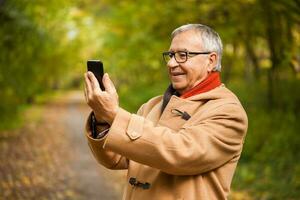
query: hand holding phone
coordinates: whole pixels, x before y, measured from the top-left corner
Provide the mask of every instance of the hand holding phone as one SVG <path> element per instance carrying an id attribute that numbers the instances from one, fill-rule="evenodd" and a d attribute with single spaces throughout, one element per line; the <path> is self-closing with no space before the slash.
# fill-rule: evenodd
<path id="1" fill-rule="evenodd" d="M 96 90 L 91 87 L 91 80 L 90 74 L 85 74 L 85 84 L 86 82 L 85 95 L 86 101 L 89 106 L 93 110 L 95 118 L 95 123 L 91 123 L 92 128 L 94 126 L 92 135 L 96 134 L 96 128 L 95 130 L 96 123 L 100 122 L 100 123 L 104 121 L 111 125 L 118 111 L 119 105 L 118 95 L 115 87 L 113 83 L 107 73 L 107 91 L 99 93 L 98 89 Z M 93 73 L 103 91 L 105 89 L 103 86 L 102 81 L 104 74 L 103 65 L 100 60 L 87 60 L 87 70 Z"/>
<path id="2" fill-rule="evenodd" d="M 103 63 L 99 60 L 88 60 L 87 63 L 87 70 L 92 72 L 95 76 L 99 83 L 101 89 L 104 90 L 105 90 L 102 80 L 104 74 Z"/>

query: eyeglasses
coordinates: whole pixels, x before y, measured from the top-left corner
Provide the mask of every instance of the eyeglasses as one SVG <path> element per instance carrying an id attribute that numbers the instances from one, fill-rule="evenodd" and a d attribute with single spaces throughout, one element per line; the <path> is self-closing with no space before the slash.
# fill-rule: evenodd
<path id="1" fill-rule="evenodd" d="M 163 53 L 163 57 L 166 63 L 168 63 L 174 56 L 177 63 L 183 63 L 187 61 L 189 59 L 187 58 L 193 57 L 197 55 L 204 54 L 209 54 L 212 52 L 196 52 L 180 51 L 175 52 L 170 51 L 164 52 Z"/>

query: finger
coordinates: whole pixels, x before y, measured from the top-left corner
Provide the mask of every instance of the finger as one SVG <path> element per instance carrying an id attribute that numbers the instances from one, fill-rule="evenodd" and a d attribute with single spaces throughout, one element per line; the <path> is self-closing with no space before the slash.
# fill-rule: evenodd
<path id="1" fill-rule="evenodd" d="M 85 86 L 84 90 L 84 94 L 86 102 L 88 102 L 87 93 L 87 88 Z"/>
<path id="2" fill-rule="evenodd" d="M 87 73 L 84 74 L 85 78 L 85 95 L 86 101 L 88 104 L 89 100 L 89 99 L 93 91 L 92 90 L 91 83 L 88 77 Z"/>
<path id="3" fill-rule="evenodd" d="M 116 91 L 115 87 L 108 74 L 109 73 L 105 73 L 103 77 L 103 84 L 105 88 L 105 92 L 106 91 L 109 93 L 115 93 Z"/>
<path id="4" fill-rule="evenodd" d="M 101 91 L 100 87 L 98 81 L 92 72 L 87 72 L 88 77 L 91 83 L 91 87 L 93 91 L 95 91 L 99 90 Z"/>
<path id="5" fill-rule="evenodd" d="M 87 98 L 92 91 L 92 88 L 90 79 L 88 77 L 87 73 L 84 74 L 85 80 L 85 84 L 86 92 Z"/>

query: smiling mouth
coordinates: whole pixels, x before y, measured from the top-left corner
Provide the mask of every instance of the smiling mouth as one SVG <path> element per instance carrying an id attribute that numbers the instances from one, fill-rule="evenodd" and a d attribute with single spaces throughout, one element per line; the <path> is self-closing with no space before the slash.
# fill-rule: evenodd
<path id="1" fill-rule="evenodd" d="M 184 75 L 186 73 L 171 73 L 171 76 L 177 76 Z"/>

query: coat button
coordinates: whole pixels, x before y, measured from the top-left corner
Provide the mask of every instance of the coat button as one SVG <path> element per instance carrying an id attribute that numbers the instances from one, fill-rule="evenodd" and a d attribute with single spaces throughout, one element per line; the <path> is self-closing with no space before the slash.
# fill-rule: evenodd
<path id="1" fill-rule="evenodd" d="M 130 131 L 130 133 L 128 130 L 127 134 L 130 138 L 131 140 L 135 140 L 141 136 L 142 135 L 138 132 L 134 131 Z"/>

